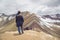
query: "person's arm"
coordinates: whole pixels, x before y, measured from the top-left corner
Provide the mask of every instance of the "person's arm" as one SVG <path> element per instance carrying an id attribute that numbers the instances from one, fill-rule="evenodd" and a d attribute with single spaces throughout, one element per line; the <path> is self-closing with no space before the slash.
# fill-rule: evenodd
<path id="1" fill-rule="evenodd" d="M 22 17 L 23 22 L 24 22 L 24 18 Z"/>
<path id="2" fill-rule="evenodd" d="M 16 19 L 16 24 L 17 22 L 17 16 L 15 17 Z"/>

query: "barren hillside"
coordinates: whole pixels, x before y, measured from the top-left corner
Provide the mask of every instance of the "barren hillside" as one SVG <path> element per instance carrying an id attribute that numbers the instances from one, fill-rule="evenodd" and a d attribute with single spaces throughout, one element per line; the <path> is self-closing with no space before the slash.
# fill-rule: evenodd
<path id="1" fill-rule="evenodd" d="M 48 34 L 42 31 L 39 24 L 38 25 L 39 21 L 39 18 L 35 16 L 37 15 L 33 14 L 29 14 L 29 12 L 26 12 L 26 14 L 22 14 L 24 17 L 24 23 L 23 28 L 28 28 L 30 30 L 24 30 L 24 34 L 20 35 L 19 36 L 17 30 L 16 26 L 15 19 L 14 19 L 10 21 L 6 24 L 1 27 L 3 27 L 0 31 L 0 40 L 60 40 L 60 39 L 54 36 Z M 31 29 L 32 27 L 32 31 Z M 44 29 L 44 31 L 45 31 L 45 30 Z M 39 32 L 38 33 L 38 31 L 39 31 Z M 50 32 L 50 31 L 49 30 L 49 32 Z M 1 33 L 2 33 L 2 34 L 1 35 Z"/>

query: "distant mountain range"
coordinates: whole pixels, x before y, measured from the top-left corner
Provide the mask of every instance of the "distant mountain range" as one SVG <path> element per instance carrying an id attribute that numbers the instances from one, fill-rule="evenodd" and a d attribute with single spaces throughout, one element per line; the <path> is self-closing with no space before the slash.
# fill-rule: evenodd
<path id="1" fill-rule="evenodd" d="M 48 18 L 55 20 L 60 20 L 60 14 L 55 14 L 51 15 L 43 15 L 42 18 L 45 18 L 43 19 Z"/>
<path id="2" fill-rule="evenodd" d="M 12 14 L 12 15 L 7 15 L 3 13 L 0 13 L 0 26 L 3 25 L 14 19 L 15 18 L 16 14 Z M 60 14 L 53 14 L 53 15 L 43 15 L 42 18 L 44 18 L 47 21 L 48 20 L 48 22 L 55 23 L 55 24 L 59 24 L 60 25 L 59 23 L 60 23 L 59 21 L 60 21 Z M 27 19 L 30 14 L 30 12 L 26 11 L 25 12 L 22 12 L 22 15 L 25 17 L 25 16 L 28 16 L 25 19 Z M 56 20 L 59 20 L 59 21 L 56 21 Z M 33 14 L 34 15 L 34 14 Z M 58 22 L 58 23 L 57 23 Z"/>
<path id="3" fill-rule="evenodd" d="M 54 23 L 55 24 L 60 25 L 60 14 L 54 14 L 52 15 L 43 15 L 42 18 L 44 18 L 46 22 Z"/>
<path id="4" fill-rule="evenodd" d="M 17 14 L 7 15 L 3 13 L 0 13 L 0 26 L 4 25 L 5 24 L 14 18 L 15 18 L 15 15 Z"/>
<path id="5" fill-rule="evenodd" d="M 16 14 L 9 15 L 3 14 L 5 13 L 0 13 L 0 26 L 2 26 L 11 21 L 12 20 L 14 20 L 16 16 Z M 26 11 L 22 12 L 21 13 L 22 15 L 26 20 L 30 14 L 30 12 Z M 26 18 L 26 16 L 27 16 L 27 17 Z"/>

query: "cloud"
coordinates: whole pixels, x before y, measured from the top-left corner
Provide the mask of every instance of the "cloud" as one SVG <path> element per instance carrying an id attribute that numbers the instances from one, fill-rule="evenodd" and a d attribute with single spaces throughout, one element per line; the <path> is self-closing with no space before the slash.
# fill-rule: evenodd
<path id="1" fill-rule="evenodd" d="M 10 1 L 12 0 L 2 0 L 0 3 L 0 13 L 11 14 L 15 12 L 17 8 L 17 5 L 15 1 L 14 0 Z"/>
<path id="2" fill-rule="evenodd" d="M 30 1 L 41 5 L 51 6 L 49 7 L 59 6 L 60 4 L 60 0 L 52 0 L 54 1 L 50 0 L 32 0 Z"/>
<path id="3" fill-rule="evenodd" d="M 60 0 L 52 0 L 54 1 L 50 0 L 0 0 L 0 13 L 10 14 L 14 14 L 15 13 L 19 10 L 24 11 L 28 11 L 33 12 L 39 15 L 47 14 L 51 14 L 60 13 Z"/>

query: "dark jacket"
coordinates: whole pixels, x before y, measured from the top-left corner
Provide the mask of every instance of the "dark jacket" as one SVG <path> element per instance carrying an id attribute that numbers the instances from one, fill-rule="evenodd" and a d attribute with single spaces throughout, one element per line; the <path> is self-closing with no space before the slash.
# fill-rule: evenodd
<path id="1" fill-rule="evenodd" d="M 24 20 L 23 16 L 19 15 L 21 16 L 16 16 L 16 23 L 17 27 L 22 26 L 24 21 Z"/>

